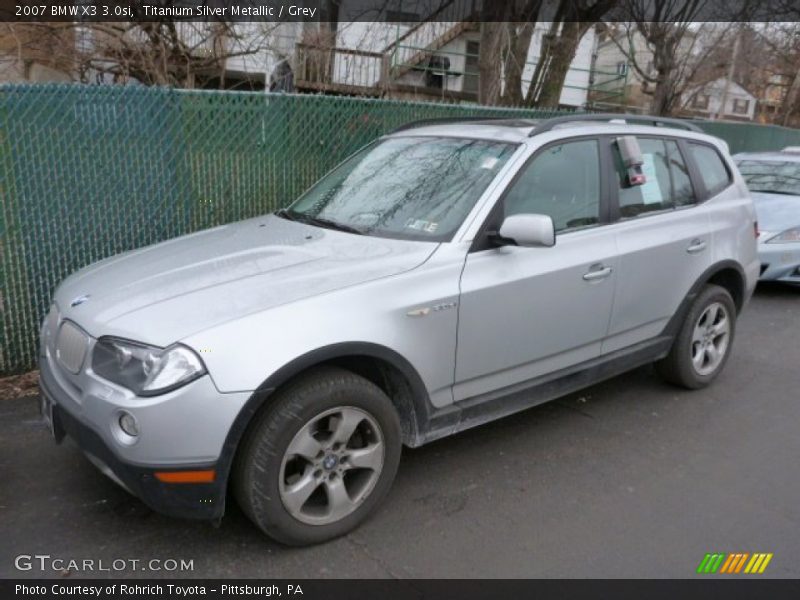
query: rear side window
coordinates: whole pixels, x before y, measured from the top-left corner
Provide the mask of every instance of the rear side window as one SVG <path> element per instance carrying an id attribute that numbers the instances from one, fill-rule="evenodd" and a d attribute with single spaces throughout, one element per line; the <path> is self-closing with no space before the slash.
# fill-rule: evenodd
<path id="1" fill-rule="evenodd" d="M 694 143 L 690 143 L 689 146 L 692 157 L 696 164 L 705 187 L 709 194 L 713 196 L 729 186 L 732 182 L 732 177 L 719 153 L 713 148 L 706 145 Z"/>
<path id="2" fill-rule="evenodd" d="M 642 169 L 647 181 L 642 185 L 627 187 L 626 174 L 618 149 L 614 146 L 615 162 L 618 174 L 618 194 L 620 214 L 621 218 L 632 218 L 644 213 L 667 210 L 695 203 L 695 197 L 686 164 L 675 141 L 666 139 L 637 137 L 644 161 Z"/>
<path id="3" fill-rule="evenodd" d="M 556 231 L 560 231 L 594 225 L 599 222 L 600 202 L 600 182 L 599 149 L 597 140 L 582 140 L 549 146 L 542 150 L 523 169 L 519 177 L 510 187 L 504 200 L 505 216 L 520 214 L 542 214 L 550 216 L 553 220 Z"/>

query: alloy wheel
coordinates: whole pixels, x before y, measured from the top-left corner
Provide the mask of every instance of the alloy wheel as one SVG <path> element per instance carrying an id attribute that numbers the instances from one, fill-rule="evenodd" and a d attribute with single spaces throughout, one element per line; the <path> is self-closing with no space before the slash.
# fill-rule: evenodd
<path id="1" fill-rule="evenodd" d="M 714 372 L 722 362 L 728 350 L 730 338 L 731 327 L 730 316 L 725 306 L 719 302 L 713 302 L 704 309 L 695 325 L 692 336 L 691 357 L 693 368 L 700 376 L 705 376 Z"/>
<path id="2" fill-rule="evenodd" d="M 342 406 L 325 411 L 308 421 L 296 434 L 285 451 L 280 471 L 279 491 L 282 503 L 294 518 L 304 523 L 315 525 L 326 525 L 339 521 L 355 511 L 374 488 L 380 477 L 384 461 L 385 447 L 383 434 L 375 419 L 362 409 L 350 406 Z"/>

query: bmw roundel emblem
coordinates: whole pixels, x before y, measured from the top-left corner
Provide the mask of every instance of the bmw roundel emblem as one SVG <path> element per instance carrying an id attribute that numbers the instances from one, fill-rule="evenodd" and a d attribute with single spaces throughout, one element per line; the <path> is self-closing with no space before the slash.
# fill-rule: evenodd
<path id="1" fill-rule="evenodd" d="M 75 298 L 70 304 L 71 307 L 75 307 L 86 302 L 90 297 L 89 293 Z"/>

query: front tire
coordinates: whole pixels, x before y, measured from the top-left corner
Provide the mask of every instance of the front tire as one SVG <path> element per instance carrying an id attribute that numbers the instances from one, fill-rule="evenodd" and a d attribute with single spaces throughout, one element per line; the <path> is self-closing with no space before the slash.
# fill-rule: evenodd
<path id="1" fill-rule="evenodd" d="M 373 383 L 346 370 L 330 367 L 322 367 L 296 380 L 275 395 L 249 428 L 238 454 L 234 474 L 234 491 L 240 505 L 249 518 L 272 538 L 289 545 L 305 545 L 323 542 L 348 533 L 364 520 L 388 493 L 397 470 L 401 451 L 401 429 L 397 413 L 389 398 Z"/>
<path id="2" fill-rule="evenodd" d="M 732 347 L 736 325 L 736 306 L 729 292 L 720 286 L 709 284 L 704 287 L 692 305 L 667 357 L 655 364 L 657 372 L 665 381 L 690 389 L 698 389 L 708 386 L 719 374 L 726 364 Z"/>

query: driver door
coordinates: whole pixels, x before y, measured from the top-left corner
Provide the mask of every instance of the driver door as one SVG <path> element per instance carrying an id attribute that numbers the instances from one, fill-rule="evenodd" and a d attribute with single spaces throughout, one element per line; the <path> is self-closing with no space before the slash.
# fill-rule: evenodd
<path id="1" fill-rule="evenodd" d="M 555 247 L 529 248 L 510 246 L 476 248 L 468 254 L 461 281 L 454 398 L 456 402 L 526 382 L 597 357 L 609 325 L 616 279 L 617 253 L 615 236 L 604 227 L 606 176 L 602 168 L 599 140 L 593 137 L 552 143 L 539 150 L 518 173 L 494 212 L 492 228 L 497 228 L 504 217 L 522 213 L 545 214 L 553 217 L 557 238 Z"/>

